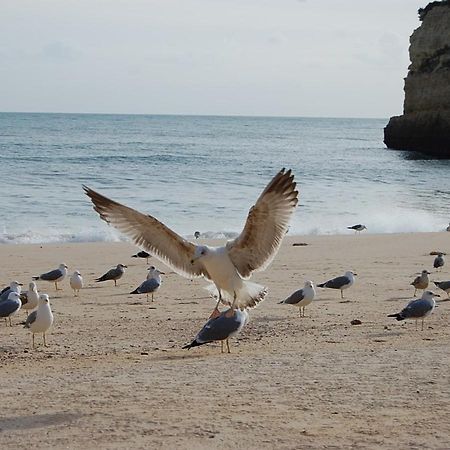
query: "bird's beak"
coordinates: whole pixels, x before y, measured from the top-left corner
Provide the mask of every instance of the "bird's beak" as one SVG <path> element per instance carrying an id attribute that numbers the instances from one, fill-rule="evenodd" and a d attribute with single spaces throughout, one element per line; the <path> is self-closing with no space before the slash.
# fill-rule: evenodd
<path id="1" fill-rule="evenodd" d="M 357 273 L 353 273 L 354 276 L 358 276 L 358 274 Z"/>
<path id="2" fill-rule="evenodd" d="M 22 283 L 18 283 L 19 286 L 23 286 L 23 284 Z"/>
<path id="3" fill-rule="evenodd" d="M 125 265 L 123 265 L 124 268 L 129 268 Z"/>
<path id="4" fill-rule="evenodd" d="M 159 271 L 159 274 L 164 274 L 165 276 L 165 272 Z"/>

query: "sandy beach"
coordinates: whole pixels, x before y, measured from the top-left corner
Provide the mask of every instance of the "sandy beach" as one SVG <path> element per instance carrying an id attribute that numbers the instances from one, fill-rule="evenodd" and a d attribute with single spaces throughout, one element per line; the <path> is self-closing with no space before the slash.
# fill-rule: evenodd
<path id="1" fill-rule="evenodd" d="M 56 321 L 46 349 L 38 335 L 36 351 L 31 348 L 31 334 L 18 323 L 26 317 L 22 310 L 10 329 L 0 322 L 0 365 L 1 385 L 0 440 L 2 448 L 290 448 L 450 448 L 450 304 L 445 293 L 431 286 L 444 300 L 426 322 L 424 331 L 415 331 L 414 322 L 398 322 L 386 316 L 402 309 L 415 293 L 410 281 L 423 269 L 431 270 L 431 280 L 450 280 L 450 262 L 439 273 L 432 270 L 432 250 L 450 251 L 450 233 L 439 233 L 287 237 L 271 266 L 251 279 L 268 287 L 269 297 L 250 313 L 250 323 L 232 344 L 232 354 L 220 354 L 220 344 L 212 344 L 188 350 L 181 350 L 203 325 L 214 305 L 204 289 L 206 281 L 184 279 L 153 258 L 149 262 L 167 273 L 153 303 L 128 293 L 146 278 L 146 261 L 131 258 L 137 247 L 127 243 L 0 245 L 0 281 L 3 287 L 15 278 L 27 286 L 32 277 L 66 262 L 70 272 L 80 269 L 86 284 L 79 298 L 74 298 L 67 279 L 62 284 L 63 290 L 56 292 L 53 284 L 38 281 L 39 291 L 48 292 Z M 341 301 L 339 291 L 319 289 L 317 299 L 306 310 L 306 318 L 298 318 L 298 308 L 276 304 L 311 279 L 317 284 L 350 269 L 358 273 L 357 281 Z M 112 282 L 94 283 L 94 279 L 120 262 L 129 266 L 116 288 Z M 350 325 L 352 319 L 361 319 L 362 325 Z"/>

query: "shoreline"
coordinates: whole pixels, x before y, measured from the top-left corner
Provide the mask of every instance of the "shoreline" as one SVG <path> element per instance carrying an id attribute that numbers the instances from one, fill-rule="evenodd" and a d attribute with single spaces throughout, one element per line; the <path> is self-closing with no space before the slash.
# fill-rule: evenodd
<path id="1" fill-rule="evenodd" d="M 0 245 L 1 286 L 16 278 L 27 286 L 30 277 L 56 267 L 61 262 L 82 272 L 86 286 L 75 299 L 65 279 L 61 285 L 64 290 L 56 292 L 53 285 L 38 281 L 39 291 L 48 293 L 56 321 L 48 340 L 49 348 L 41 347 L 41 336 L 37 336 L 37 350 L 30 349 L 31 334 L 18 323 L 26 316 L 20 311 L 9 328 L 0 320 L 0 374 L 6 382 L 0 387 L 3 403 L 0 432 L 4 448 L 78 448 L 83 447 L 114 448 L 325 448 L 329 447 L 390 448 L 445 448 L 450 446 L 450 352 L 450 305 L 443 290 L 436 310 L 425 322 L 425 330 L 416 332 L 413 321 L 398 322 L 386 315 L 399 311 L 413 296 L 412 280 L 423 267 L 432 271 L 431 280 L 450 280 L 450 262 L 439 272 L 431 270 L 434 257 L 428 254 L 435 249 L 450 253 L 450 232 L 371 235 L 287 236 L 277 256 L 266 271 L 254 274 L 251 280 L 269 287 L 268 297 L 250 313 L 250 322 L 239 336 L 230 341 L 232 354 L 220 354 L 220 344 L 210 344 L 189 350 L 181 350 L 204 324 L 214 305 L 204 288 L 206 281 L 184 279 L 152 257 L 148 262 L 167 272 L 153 303 L 129 293 L 146 277 L 147 261 L 130 257 L 138 248 L 127 242 L 68 243 Z M 317 288 L 317 299 L 306 308 L 306 318 L 299 319 L 297 308 L 277 304 L 309 279 L 318 284 L 349 269 L 359 273 L 354 286 L 345 291 L 343 301 L 338 291 Z M 129 266 L 116 288 L 112 282 L 95 283 L 94 279 L 120 262 Z M 362 325 L 351 326 L 352 319 L 361 319 Z M 308 246 L 292 246 L 297 241 L 307 242 Z M 225 240 L 199 241 L 219 244 Z"/>

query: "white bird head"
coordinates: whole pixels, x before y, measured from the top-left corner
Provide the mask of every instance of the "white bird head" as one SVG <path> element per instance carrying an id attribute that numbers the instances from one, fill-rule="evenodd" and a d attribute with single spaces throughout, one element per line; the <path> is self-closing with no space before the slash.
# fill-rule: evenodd
<path id="1" fill-rule="evenodd" d="M 21 288 L 22 285 L 23 287 L 23 284 L 18 282 L 19 281 L 12 281 L 10 284 L 10 288 L 15 291 Z"/>
<path id="2" fill-rule="evenodd" d="M 127 266 L 120 263 L 120 264 L 117 265 L 117 268 L 123 268 L 121 269 L 126 268 L 127 268 Z"/>
<path id="3" fill-rule="evenodd" d="M 434 296 L 435 297 L 439 297 L 441 296 L 431 291 L 424 291 L 421 298 L 425 300 L 432 300 Z"/>
<path id="4" fill-rule="evenodd" d="M 74 275 L 82 276 L 81 275 L 80 271 L 76 270 L 74 271 Z"/>
<path id="5" fill-rule="evenodd" d="M 8 296 L 8 300 L 19 300 L 20 302 L 20 294 L 17 292 L 14 291 L 10 292 Z"/>
<path id="6" fill-rule="evenodd" d="M 421 274 L 424 276 L 424 275 L 428 275 L 431 273 L 427 271 L 429 270 L 422 270 Z"/>
<path id="7" fill-rule="evenodd" d="M 210 251 L 210 249 L 206 246 L 197 246 L 195 249 L 194 257 L 192 258 L 191 263 L 192 264 L 194 264 L 196 260 L 197 260 L 204 257 L 209 255 Z"/>
<path id="8" fill-rule="evenodd" d="M 33 281 L 29 283 L 29 289 L 30 291 L 34 291 L 37 290 L 37 286 L 35 282 Z"/>
<path id="9" fill-rule="evenodd" d="M 154 266 L 150 266 L 148 269 L 150 275 L 165 274 L 165 273 L 161 271 Z"/>
<path id="10" fill-rule="evenodd" d="M 356 273 L 352 271 L 348 271 L 345 273 L 345 277 L 346 276 L 350 278 L 354 277 L 352 276 L 357 276 L 357 273 Z"/>
<path id="11" fill-rule="evenodd" d="M 61 263 L 59 266 L 60 271 L 61 270 L 68 269 L 68 267 L 65 263 Z"/>
<path id="12" fill-rule="evenodd" d="M 39 297 L 39 304 L 49 304 L 49 296 L 46 294 L 40 294 Z"/>
<path id="13" fill-rule="evenodd" d="M 314 283 L 311 281 L 309 280 L 305 282 L 304 285 L 305 288 L 310 288 L 314 289 Z"/>

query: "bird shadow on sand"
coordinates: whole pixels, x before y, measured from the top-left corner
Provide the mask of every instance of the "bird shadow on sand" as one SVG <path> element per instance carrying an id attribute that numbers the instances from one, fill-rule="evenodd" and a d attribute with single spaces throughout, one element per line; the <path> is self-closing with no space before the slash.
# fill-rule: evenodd
<path id="1" fill-rule="evenodd" d="M 45 414 L 40 414 L 0 418 L 0 434 L 5 431 L 20 430 L 48 427 L 57 425 L 68 422 L 73 422 L 84 416 L 78 413 L 58 412 L 57 413 Z"/>
<path id="2" fill-rule="evenodd" d="M 386 301 L 390 302 L 394 301 L 407 300 L 411 300 L 415 297 L 413 296 L 408 296 L 404 297 L 391 297 L 385 300 Z"/>
<path id="3" fill-rule="evenodd" d="M 185 355 L 163 355 L 154 357 L 152 360 L 157 361 L 173 361 L 189 359 L 199 359 L 207 357 L 209 355 L 202 353 L 204 354 L 189 352 L 187 351 Z"/>

